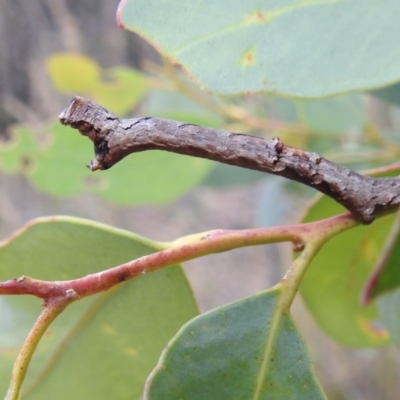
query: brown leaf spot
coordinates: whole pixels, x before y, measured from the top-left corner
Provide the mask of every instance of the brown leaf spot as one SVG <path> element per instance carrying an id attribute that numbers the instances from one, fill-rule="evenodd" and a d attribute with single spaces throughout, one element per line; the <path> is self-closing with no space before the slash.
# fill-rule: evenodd
<path id="1" fill-rule="evenodd" d="M 268 21 L 269 17 L 268 13 L 264 11 L 260 10 L 257 10 L 247 16 L 246 18 L 246 22 L 249 23 L 261 23 L 267 21 Z"/>
<path id="2" fill-rule="evenodd" d="M 255 59 L 255 53 L 254 48 L 249 48 L 251 49 L 247 49 L 243 54 L 242 58 L 241 63 L 243 67 L 246 67 L 254 65 Z"/>

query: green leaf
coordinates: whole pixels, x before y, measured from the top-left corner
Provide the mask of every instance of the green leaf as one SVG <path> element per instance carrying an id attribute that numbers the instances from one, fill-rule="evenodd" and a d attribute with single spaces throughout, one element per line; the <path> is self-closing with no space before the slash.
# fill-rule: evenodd
<path id="1" fill-rule="evenodd" d="M 366 115 L 362 96 L 357 94 L 343 95 L 328 99 L 316 100 L 302 100 L 297 101 L 298 112 L 300 119 L 311 131 L 329 134 L 339 133 L 353 129 L 361 129 L 366 121 Z"/>
<path id="2" fill-rule="evenodd" d="M 37 137 L 31 132 L 21 128 L 16 131 L 16 139 L 0 149 L 0 167 L 10 172 L 21 170 L 36 187 L 53 195 L 60 196 L 70 196 L 85 193 L 94 193 L 108 200 L 121 204 L 158 204 L 171 201 L 184 194 L 202 181 L 213 167 L 215 163 L 207 160 L 158 151 L 144 152 L 130 156 L 110 170 L 93 173 L 85 167 L 92 155 L 92 144 L 74 129 L 57 124 L 51 127 L 44 141 Z"/>
<path id="3" fill-rule="evenodd" d="M 91 155 L 88 151 L 89 144 L 86 138 L 81 136 L 71 129 L 60 124 L 56 124 L 50 127 L 47 140 L 41 146 L 38 142 L 30 160 L 31 168 L 26 171 L 26 176 L 36 187 L 53 195 L 62 196 L 70 196 L 89 191 L 96 186 L 91 179 L 94 178 L 89 170 L 85 167 Z M 94 183 L 100 185 L 99 181 Z"/>
<path id="4" fill-rule="evenodd" d="M 142 395 L 145 378 L 154 367 L 161 351 L 183 323 L 197 315 L 197 309 L 190 289 L 180 267 L 173 266 L 127 282 L 107 292 L 78 301 L 66 309 L 50 327 L 41 342 L 34 356 L 24 388 L 24 396 L 27 400 L 52 398 L 63 399 L 82 399 L 86 398 L 107 399 L 137 398 Z M 76 278 L 106 269 L 153 252 L 160 248 L 159 244 L 130 233 L 86 220 L 56 216 L 35 220 L 0 245 L 0 281 L 24 275 L 46 280 L 62 280 Z M 42 308 L 38 299 L 27 296 L 3 296 L 0 301 L 2 321 L 0 329 L 0 352 L 2 359 L 0 366 L 0 391 L 5 393 L 10 377 L 11 368 L 23 340 Z"/>
<path id="5" fill-rule="evenodd" d="M 88 96 L 120 116 L 124 115 L 137 106 L 144 96 L 149 88 L 149 84 L 145 75 L 133 69 L 125 67 L 119 67 L 107 70 L 102 70 L 96 62 L 89 58 L 79 54 L 63 53 L 57 53 L 50 56 L 47 62 L 48 71 L 55 87 L 62 92 L 74 95 Z"/>
<path id="6" fill-rule="evenodd" d="M 354 90 L 363 90 L 381 87 L 400 80 L 400 53 L 397 46 L 400 41 L 400 11 L 397 0 L 385 0 L 378 3 L 374 0 L 333 1 L 303 0 L 298 1 L 288 0 L 267 1 L 253 0 L 244 2 L 191 0 L 191 1 L 126 0 L 120 3 L 117 18 L 120 26 L 138 33 L 152 44 L 162 53 L 183 66 L 184 70 L 205 88 L 210 91 L 222 94 L 265 91 L 299 97 L 321 97 Z"/>
<path id="7" fill-rule="evenodd" d="M 369 92 L 374 96 L 376 96 L 388 102 L 392 103 L 396 105 L 400 105 L 400 84 L 396 84 L 377 90 Z"/>
<path id="8" fill-rule="evenodd" d="M 89 93 L 97 90 L 101 84 L 101 70 L 98 64 L 93 60 L 88 57 L 82 55 L 70 53 L 55 53 L 48 58 L 47 63 L 47 68 L 55 88 L 61 92 L 68 93 Z"/>
<path id="9" fill-rule="evenodd" d="M 276 306 L 281 292 L 281 288 L 277 287 L 272 290 L 238 301 L 204 314 L 186 324 L 168 345 L 146 385 L 145 399 L 150 400 L 188 399 L 192 400 L 201 399 L 225 400 L 244 399 L 324 399 L 325 397 L 313 373 L 304 344 L 290 316 L 280 314 Z"/>
<path id="10" fill-rule="evenodd" d="M 386 217 L 377 219 L 373 224 L 366 226 L 359 226 L 336 236 L 323 246 L 309 267 L 301 283 L 301 294 L 307 306 L 317 322 L 328 334 L 338 341 L 346 345 L 356 347 L 373 347 L 388 344 L 390 340 L 388 333 L 380 328 L 376 321 L 378 315 L 376 305 L 362 306 L 360 300 L 363 287 L 380 255 L 387 235 L 395 218 L 391 215 Z M 321 196 L 310 208 L 302 222 L 319 220 L 339 213 L 344 211 L 343 207 L 326 196 Z"/>
<path id="11" fill-rule="evenodd" d="M 28 129 L 21 126 L 18 126 L 11 130 L 11 138 L 5 142 L 0 142 L 0 169 L 9 173 L 17 171 L 24 171 L 29 164 L 30 163 L 32 154 L 35 150 L 36 145 L 34 141 L 31 133 Z"/>
<path id="12" fill-rule="evenodd" d="M 125 67 L 118 67 L 105 71 L 104 74 L 108 80 L 102 84 L 99 89 L 91 93 L 92 97 L 104 107 L 111 110 L 116 114 L 120 116 L 126 115 L 130 111 L 137 107 L 148 91 L 149 84 L 145 75 L 134 69 Z"/>
<path id="13" fill-rule="evenodd" d="M 384 246 L 373 270 L 370 275 L 363 291 L 362 300 L 365 304 L 374 299 L 378 296 L 384 293 L 392 290 L 400 286 L 400 277 L 398 269 L 398 265 L 400 245 L 399 233 L 400 234 L 399 216 L 397 216 L 386 239 Z M 372 175 L 376 177 L 398 177 L 399 173 L 399 164 L 394 164 L 372 171 Z"/>
<path id="14" fill-rule="evenodd" d="M 279 97 L 271 95 L 268 98 L 270 101 L 274 111 L 279 119 L 290 123 L 294 123 L 298 122 L 298 108 L 295 100 L 292 99 Z"/>
<path id="15" fill-rule="evenodd" d="M 107 186 L 98 188 L 95 192 L 107 199 L 114 202 L 122 204 L 158 204 L 171 201 L 184 194 L 195 186 L 199 184 L 214 166 L 214 162 L 208 160 L 186 156 L 182 156 L 162 151 L 149 151 L 134 154 L 124 160 L 107 171 L 102 171 L 100 177 L 107 179 Z"/>
<path id="16" fill-rule="evenodd" d="M 158 89 L 153 89 L 148 92 L 144 106 L 146 115 L 169 119 L 216 128 L 222 128 L 224 121 L 220 116 L 213 112 L 211 112 L 186 96 L 182 93 Z M 219 104 L 218 99 L 208 96 L 209 104 Z M 195 86 L 190 84 L 191 90 L 196 90 Z M 206 96 L 203 92 L 198 95 L 202 97 Z"/>
<path id="17" fill-rule="evenodd" d="M 202 183 L 203 186 L 207 186 L 215 188 L 224 188 L 232 186 L 254 184 L 254 183 L 267 178 L 266 174 L 262 172 L 252 170 L 229 165 L 223 164 L 216 164 L 215 168 L 211 172 Z"/>

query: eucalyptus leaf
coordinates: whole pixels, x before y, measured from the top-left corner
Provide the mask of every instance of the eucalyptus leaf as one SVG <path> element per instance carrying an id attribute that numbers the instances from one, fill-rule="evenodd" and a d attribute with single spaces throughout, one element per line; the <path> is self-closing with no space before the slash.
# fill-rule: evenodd
<path id="1" fill-rule="evenodd" d="M 281 290 L 279 286 L 273 289 L 235 302 L 203 314 L 183 326 L 164 351 L 157 366 L 151 375 L 146 385 L 145 400 L 160 400 L 184 399 L 197 400 L 210 399 L 217 400 L 306 399 L 325 399 L 323 392 L 315 378 L 304 344 L 290 316 L 281 314 L 277 305 Z"/>
<path id="2" fill-rule="evenodd" d="M 24 388 L 24 398 L 28 400 L 49 398 L 66 399 L 94 398 L 99 399 L 122 398 L 137 398 L 142 394 L 145 378 L 154 367 L 161 351 L 183 323 L 197 315 L 197 307 L 183 272 L 179 266 L 173 266 L 122 284 L 107 292 L 78 301 L 67 308 L 49 328 L 38 347 L 31 364 Z M 159 244 L 125 231 L 90 221 L 69 217 L 55 216 L 34 220 L 14 235 L 2 242 L 0 248 L 0 281 L 24 275 L 43 280 L 63 280 L 77 278 L 109 268 L 156 251 L 160 248 Z M 0 351 L 2 358 L 0 365 L 0 392 L 6 392 L 12 366 L 22 342 L 42 308 L 39 300 L 26 296 L 3 296 L 0 302 L 2 321 L 0 328 Z"/>
<path id="3" fill-rule="evenodd" d="M 341 233 L 328 241 L 323 247 L 309 266 L 301 284 L 301 294 L 308 308 L 317 322 L 323 330 L 336 340 L 348 346 L 357 347 L 377 347 L 390 343 L 389 333 L 377 323 L 378 315 L 376 304 L 372 303 L 367 306 L 361 305 L 361 295 L 366 281 L 378 259 L 389 231 L 395 218 L 391 215 L 377 220 L 373 224 L 360 226 Z M 345 210 L 341 206 L 326 196 L 319 196 L 306 213 L 303 222 L 315 221 L 337 214 Z"/>
<path id="4" fill-rule="evenodd" d="M 244 2 L 188 0 L 182 1 L 126 0 L 120 3 L 117 16 L 119 26 L 133 31 L 145 38 L 164 55 L 176 61 L 196 81 L 207 90 L 223 95 L 263 91 L 290 96 L 316 98 L 351 91 L 377 88 L 400 81 L 400 53 L 397 46 L 400 41 L 400 8 L 397 0 L 383 0 L 378 3 L 374 0 L 330 1 L 252 0 Z"/>

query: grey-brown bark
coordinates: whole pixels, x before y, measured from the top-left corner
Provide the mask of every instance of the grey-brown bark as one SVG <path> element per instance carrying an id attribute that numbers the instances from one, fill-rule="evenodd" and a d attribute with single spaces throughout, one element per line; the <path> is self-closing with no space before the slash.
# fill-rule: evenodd
<path id="1" fill-rule="evenodd" d="M 400 201 L 400 178 L 373 178 L 361 175 L 346 168 L 335 164 L 313 153 L 287 146 L 278 139 L 266 140 L 261 138 L 162 119 L 149 117 L 120 120 L 109 111 L 91 101 L 77 96 L 60 115 L 60 121 L 77 129 L 94 142 L 96 158 L 89 165 L 91 170 L 108 169 L 129 154 L 141 151 L 156 149 L 209 159 L 224 163 L 274 174 L 305 184 L 333 198 L 366 224 L 372 222 L 377 213 L 399 205 Z"/>

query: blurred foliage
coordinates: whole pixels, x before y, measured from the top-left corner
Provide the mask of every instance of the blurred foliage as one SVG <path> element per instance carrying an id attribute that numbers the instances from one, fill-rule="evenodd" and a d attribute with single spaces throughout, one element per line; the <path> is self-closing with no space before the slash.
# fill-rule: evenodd
<path id="1" fill-rule="evenodd" d="M 118 116 L 123 116 L 129 111 L 135 108 L 143 98 L 149 87 L 149 83 L 146 76 L 137 70 L 126 67 L 118 67 L 106 70 L 102 70 L 98 64 L 93 60 L 85 56 L 77 54 L 54 54 L 48 59 L 47 66 L 49 74 L 56 89 L 65 94 L 87 96 L 111 110 Z"/>
<path id="2" fill-rule="evenodd" d="M 377 96 L 383 99 L 396 105 L 400 105 L 400 85 L 399 83 L 383 88 L 384 89 L 379 89 L 372 92 L 371 93 L 375 96 Z"/>

